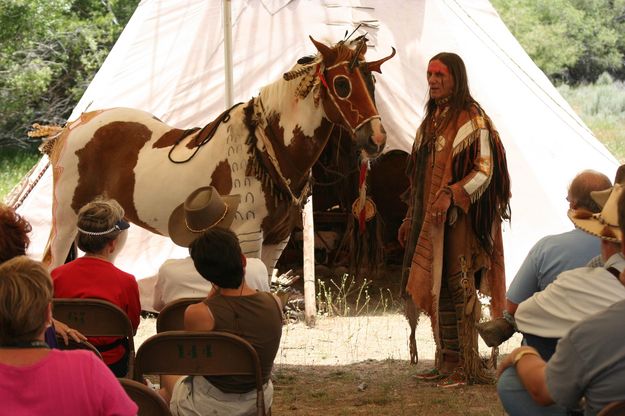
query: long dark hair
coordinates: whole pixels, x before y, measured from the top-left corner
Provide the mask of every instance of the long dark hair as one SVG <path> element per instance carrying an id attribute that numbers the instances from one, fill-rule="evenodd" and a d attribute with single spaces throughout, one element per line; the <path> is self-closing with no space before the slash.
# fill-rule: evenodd
<path id="1" fill-rule="evenodd" d="M 471 219 L 472 228 L 481 244 L 488 252 L 492 252 L 494 243 L 492 233 L 493 222 L 497 220 L 509 220 L 511 216 L 509 201 L 510 197 L 510 181 L 507 166 L 506 154 L 497 132 L 494 128 L 491 121 L 479 104 L 470 93 L 466 68 L 462 59 L 457 54 L 449 52 L 440 52 L 429 60 L 439 60 L 447 67 L 454 80 L 454 86 L 452 94 L 449 98 L 449 115 L 440 127 L 443 131 L 451 123 L 456 123 L 462 111 L 477 112 L 485 121 L 490 133 L 490 143 L 492 151 L 492 158 L 493 170 L 490 184 L 479 198 L 471 204 L 468 214 Z M 452 182 L 456 182 L 467 175 L 472 168 L 479 151 L 478 145 L 480 141 L 476 140 L 469 147 L 454 158 L 452 169 Z M 420 127 L 420 132 L 425 133 L 436 108 L 436 101 L 430 97 L 425 107 L 426 115 Z M 424 152 L 420 152 L 424 158 Z"/>
<path id="2" fill-rule="evenodd" d="M 190 244 L 189 249 L 190 255 L 196 269 L 204 279 L 222 288 L 236 289 L 240 286 L 244 278 L 244 268 L 242 256 L 238 238 L 235 233 L 228 229 L 213 227 L 206 231 L 202 234 Z"/>
<path id="3" fill-rule="evenodd" d="M 442 127 L 442 131 L 448 126 L 450 122 L 455 122 L 462 111 L 470 109 L 472 105 L 480 106 L 475 99 L 471 96 L 469 88 L 466 68 L 464 63 L 460 56 L 454 53 L 448 52 L 440 52 L 431 58 L 429 63 L 435 60 L 441 61 L 448 69 L 454 81 L 454 86 L 452 94 L 449 98 L 450 109 L 450 113 Z M 425 116 L 420 128 L 424 131 L 436 108 L 436 101 L 430 97 L 426 103 L 425 108 Z"/>

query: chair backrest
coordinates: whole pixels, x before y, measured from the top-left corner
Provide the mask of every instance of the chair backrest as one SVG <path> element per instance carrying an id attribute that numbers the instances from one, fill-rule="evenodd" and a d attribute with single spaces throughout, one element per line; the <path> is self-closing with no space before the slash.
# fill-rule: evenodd
<path id="1" fill-rule="evenodd" d="M 171 416 L 169 408 L 162 397 L 157 392 L 145 385 L 134 380 L 123 378 L 119 378 L 118 380 L 128 395 L 138 406 L 138 416 Z"/>
<path id="2" fill-rule="evenodd" d="M 168 331 L 154 335 L 142 343 L 137 352 L 135 364 L 135 380 L 141 380 L 144 374 L 224 375 L 251 375 L 255 377 L 257 394 L 257 415 L 265 415 L 265 410 L 262 375 L 260 360 L 253 346 L 241 337 L 228 333 L 215 331 L 211 332 Z"/>
<path id="3" fill-rule="evenodd" d="M 70 299 L 62 298 L 53 298 L 53 314 L 54 318 L 76 329 L 88 337 L 103 336 L 113 336 L 124 337 L 128 338 L 129 352 L 128 376 L 132 378 L 135 358 L 134 338 L 134 331 L 130 320 L 124 311 L 117 306 L 107 301 L 99 299 L 86 299 L 74 298 Z"/>
<path id="4" fill-rule="evenodd" d="M 100 360 L 102 360 L 102 356 L 95 346 L 87 341 L 75 342 L 70 336 L 67 346 L 61 336 L 57 336 L 58 342 L 58 349 L 63 350 L 74 350 L 78 349 L 87 350 L 92 352 L 97 355 Z"/>
<path id="5" fill-rule="evenodd" d="M 176 300 L 169 303 L 162 309 L 158 315 L 156 323 L 156 329 L 157 333 L 167 331 L 184 330 L 184 314 L 186 309 L 189 305 L 201 302 L 205 298 L 182 298 L 177 300 Z"/>
<path id="6" fill-rule="evenodd" d="M 602 409 L 596 416 L 625 416 L 625 401 L 616 401 L 609 404 Z"/>

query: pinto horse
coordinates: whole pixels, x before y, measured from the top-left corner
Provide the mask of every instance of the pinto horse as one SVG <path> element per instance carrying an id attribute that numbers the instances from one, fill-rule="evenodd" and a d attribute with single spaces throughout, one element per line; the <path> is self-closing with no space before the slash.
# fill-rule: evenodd
<path id="1" fill-rule="evenodd" d="M 43 260 L 52 267 L 62 264 L 76 235 L 77 212 L 85 204 L 100 196 L 117 200 L 124 207 L 127 220 L 145 229 L 166 236 L 169 215 L 194 189 L 212 184 L 221 194 L 241 194 L 241 199 L 232 228 L 239 237 L 243 251 L 247 256 L 260 257 L 272 269 L 300 217 L 302 206 L 310 191 L 310 171 L 327 142 L 334 125 L 339 124 L 348 131 L 361 150 L 363 157 L 377 157 L 385 145 L 386 135 L 374 102 L 371 71 L 381 72 L 379 66 L 395 54 L 395 50 L 387 57 L 374 62 L 365 62 L 366 43 L 364 38 L 350 44 L 341 42 L 331 47 L 310 38 L 319 52 L 313 57 L 303 58 L 277 81 L 262 88 L 258 96 L 243 104 L 236 105 L 202 128 L 183 130 L 169 126 L 150 114 L 136 109 L 115 108 L 84 113 L 76 120 L 68 123 L 54 139 L 50 153 L 53 170 L 53 224 Z"/>

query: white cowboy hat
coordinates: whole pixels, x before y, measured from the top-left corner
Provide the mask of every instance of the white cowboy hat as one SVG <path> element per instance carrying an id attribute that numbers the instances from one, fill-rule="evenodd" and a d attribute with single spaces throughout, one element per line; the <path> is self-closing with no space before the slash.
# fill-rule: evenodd
<path id="1" fill-rule="evenodd" d="M 591 192 L 591 196 L 600 206 L 603 205 L 601 213 L 592 213 L 583 209 L 577 210 L 571 209 L 567 212 L 569 217 L 576 227 L 588 233 L 608 241 L 617 242 L 622 242 L 622 234 L 618 222 L 618 201 L 623 189 L 622 184 L 616 184 L 607 190 Z"/>
<path id="2" fill-rule="evenodd" d="M 175 208 L 169 219 L 168 226 L 169 235 L 173 242 L 180 246 L 187 247 L 198 237 L 205 231 L 214 227 L 229 228 L 233 221 L 239 204 L 241 199 L 240 195 L 233 195 L 221 196 L 213 186 L 209 186 L 199 188 L 192 192 L 186 199 L 184 203 Z"/>

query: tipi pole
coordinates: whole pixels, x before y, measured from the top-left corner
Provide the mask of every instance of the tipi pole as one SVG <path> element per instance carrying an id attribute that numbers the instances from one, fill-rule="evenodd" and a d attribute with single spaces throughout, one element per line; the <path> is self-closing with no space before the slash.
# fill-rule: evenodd
<path id="1" fill-rule="evenodd" d="M 231 7 L 231 0 L 223 0 L 223 14 L 224 36 L 224 58 L 225 80 L 225 107 L 228 108 L 232 107 L 233 103 L 233 73 L 232 66 L 233 68 L 232 49 L 232 30 Z"/>

